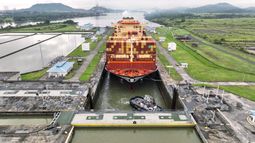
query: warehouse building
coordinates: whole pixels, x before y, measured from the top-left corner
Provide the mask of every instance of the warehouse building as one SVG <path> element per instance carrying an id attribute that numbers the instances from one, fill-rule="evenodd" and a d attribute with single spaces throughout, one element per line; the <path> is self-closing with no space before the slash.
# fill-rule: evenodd
<path id="1" fill-rule="evenodd" d="M 65 77 L 72 69 L 74 64 L 74 62 L 72 62 L 62 61 L 57 63 L 47 71 L 48 75 L 48 77 L 55 78 L 61 77 Z"/>

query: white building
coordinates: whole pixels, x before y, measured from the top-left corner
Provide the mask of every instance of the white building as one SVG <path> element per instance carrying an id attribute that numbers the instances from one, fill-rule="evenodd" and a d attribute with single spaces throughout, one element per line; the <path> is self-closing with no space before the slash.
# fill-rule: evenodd
<path id="1" fill-rule="evenodd" d="M 64 77 L 72 70 L 74 63 L 75 62 L 72 62 L 62 61 L 57 63 L 47 71 L 48 75 L 48 77 L 53 77 L 55 78 L 60 77 Z"/>
<path id="2" fill-rule="evenodd" d="M 184 68 L 188 68 L 188 63 L 180 63 L 180 67 Z"/>
<path id="3" fill-rule="evenodd" d="M 168 43 L 168 51 L 175 51 L 177 46 L 175 42 L 172 42 Z"/>
<path id="4" fill-rule="evenodd" d="M 86 24 L 85 24 L 82 26 L 81 27 L 82 30 L 88 31 L 94 28 L 93 24 L 89 23 L 88 23 Z"/>
<path id="5" fill-rule="evenodd" d="M 163 42 L 167 39 L 164 37 L 159 37 L 159 41 L 162 42 Z"/>
<path id="6" fill-rule="evenodd" d="M 104 27 L 100 27 L 98 31 L 97 30 L 96 35 L 101 35 L 105 33 L 106 32 L 106 28 Z"/>
<path id="7" fill-rule="evenodd" d="M 94 42 L 96 42 L 98 39 L 95 35 L 91 37 L 91 41 Z"/>
<path id="8" fill-rule="evenodd" d="M 90 43 L 83 43 L 82 46 L 82 51 L 90 51 Z"/>
<path id="9" fill-rule="evenodd" d="M 156 27 L 146 26 L 146 28 L 145 26 L 146 30 L 150 32 L 151 33 L 158 33 L 156 31 Z"/>

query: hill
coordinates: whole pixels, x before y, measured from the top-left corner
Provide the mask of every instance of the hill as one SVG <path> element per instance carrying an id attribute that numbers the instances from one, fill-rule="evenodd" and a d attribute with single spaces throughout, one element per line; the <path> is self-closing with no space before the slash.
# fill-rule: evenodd
<path id="1" fill-rule="evenodd" d="M 247 10 L 249 12 L 255 12 L 255 7 L 251 7 L 244 9 Z"/>
<path id="2" fill-rule="evenodd" d="M 36 4 L 31 7 L 26 9 L 22 9 L 22 11 L 28 11 L 43 12 L 82 12 L 86 10 L 79 9 L 75 9 L 69 6 L 67 6 L 61 3 L 46 3 L 44 4 Z"/>
<path id="3" fill-rule="evenodd" d="M 61 3 L 47 3 L 43 4 L 36 4 L 32 6 L 31 7 L 26 9 L 22 9 L 21 11 L 27 11 L 42 12 L 83 12 L 86 10 L 79 9 L 75 9 L 69 6 L 67 6 Z"/>
<path id="4" fill-rule="evenodd" d="M 187 10 L 186 11 L 186 12 L 191 13 L 241 13 L 246 12 L 246 10 L 232 5 L 228 3 L 217 3 L 219 4 L 215 4 L 207 5 L 195 8 L 191 8 Z"/>
<path id="5" fill-rule="evenodd" d="M 83 9 L 76 9 L 69 6 L 65 5 L 61 3 L 45 3 L 43 4 L 36 4 L 29 8 L 20 10 L 20 11 L 37 12 L 83 12 L 96 13 L 98 14 L 103 13 L 118 12 L 118 10 L 114 10 L 103 7 L 96 6 L 91 8 L 92 9 L 87 10 Z"/>
<path id="6" fill-rule="evenodd" d="M 103 7 L 98 6 L 94 6 L 96 7 L 91 7 L 93 8 L 89 9 L 90 12 L 99 13 L 108 13 L 117 12 L 121 12 L 124 10 L 115 10 Z"/>

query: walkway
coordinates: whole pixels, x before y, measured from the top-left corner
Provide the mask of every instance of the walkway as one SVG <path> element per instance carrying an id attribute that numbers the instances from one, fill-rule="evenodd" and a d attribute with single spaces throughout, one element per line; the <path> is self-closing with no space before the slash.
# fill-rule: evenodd
<path id="1" fill-rule="evenodd" d="M 193 127 L 196 125 L 195 124 L 191 118 L 184 112 L 171 112 L 169 113 L 81 113 L 75 114 L 71 124 L 74 126 L 79 127 Z"/>

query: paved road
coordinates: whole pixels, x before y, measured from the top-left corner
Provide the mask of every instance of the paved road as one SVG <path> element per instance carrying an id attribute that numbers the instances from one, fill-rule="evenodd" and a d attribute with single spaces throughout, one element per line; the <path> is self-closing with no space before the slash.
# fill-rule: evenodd
<path id="1" fill-rule="evenodd" d="M 66 81 L 75 82 L 79 82 L 79 79 L 80 77 L 86 69 L 92 60 L 98 52 L 99 50 L 103 45 L 106 41 L 107 35 L 109 34 L 105 34 L 105 35 L 100 42 L 99 41 L 95 49 L 89 53 L 88 57 L 87 55 L 83 63 L 80 68 L 76 71 L 76 74 L 70 79 Z"/>

